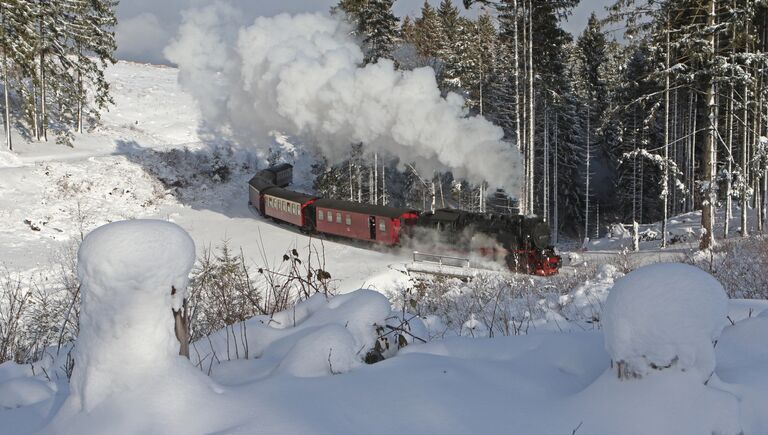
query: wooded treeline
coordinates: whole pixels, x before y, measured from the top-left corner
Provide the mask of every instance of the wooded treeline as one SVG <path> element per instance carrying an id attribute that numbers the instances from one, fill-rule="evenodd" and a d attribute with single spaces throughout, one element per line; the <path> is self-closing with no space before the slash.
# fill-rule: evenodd
<path id="1" fill-rule="evenodd" d="M 47 140 L 49 132 L 53 132 L 58 142 L 71 146 L 74 131 L 82 132 L 88 125 L 98 121 L 100 110 L 110 103 L 109 88 L 103 72 L 107 64 L 115 62 L 113 56 L 116 46 L 114 33 L 116 0 L 3 0 L 0 4 L 0 48 L 2 52 L 3 118 L 6 146 L 12 150 L 11 130 L 17 129 L 26 138 L 32 140 Z"/>
<path id="2" fill-rule="evenodd" d="M 707 230 L 701 246 L 710 246 L 716 204 L 725 206 L 728 213 L 742 212 L 742 233 L 746 233 L 747 209 L 758 212 L 757 229 L 763 231 L 768 190 L 768 144 L 765 139 L 768 114 L 766 48 L 768 41 L 768 2 L 761 0 L 617 0 L 603 22 L 592 16 L 583 32 L 575 39 L 560 26 L 579 0 L 528 0 L 464 1 L 484 6 L 478 17 L 470 20 L 451 0 L 443 0 L 436 8 L 426 2 L 417 17 L 395 17 L 392 12 L 393 0 L 343 0 L 332 10 L 352 22 L 366 53 L 366 63 L 389 57 L 403 70 L 429 65 L 435 69 L 441 91 L 464 95 L 469 112 L 485 116 L 503 128 L 510 145 L 519 147 L 525 159 L 524 191 L 509 193 L 519 197 L 519 211 L 545 217 L 556 231 L 578 237 L 593 237 L 610 223 L 655 222 L 686 211 L 703 210 Z M 421 174 L 431 181 L 417 180 L 387 168 L 389 178 L 366 182 L 366 174 L 381 173 L 361 149 L 356 157 L 337 166 L 335 177 L 337 196 L 382 202 L 381 187 L 376 195 L 366 193 L 372 186 L 386 186 L 391 180 L 406 192 L 395 202 L 412 200 L 420 207 L 430 194 L 449 196 L 465 209 L 486 210 L 485 198 L 493 199 L 481 187 L 455 183 L 449 174 Z M 399 190 L 390 188 L 387 197 Z"/>

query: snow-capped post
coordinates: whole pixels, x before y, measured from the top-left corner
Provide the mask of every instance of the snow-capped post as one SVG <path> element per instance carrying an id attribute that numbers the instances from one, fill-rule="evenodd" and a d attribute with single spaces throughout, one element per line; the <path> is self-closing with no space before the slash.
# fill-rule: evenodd
<path id="1" fill-rule="evenodd" d="M 633 251 L 637 252 L 638 250 L 639 252 L 639 225 L 637 221 L 633 221 Z"/>
<path id="2" fill-rule="evenodd" d="M 184 371 L 185 360 L 179 357 L 179 339 L 187 341 L 185 324 L 179 332 L 179 316 L 183 311 L 189 273 L 195 261 L 195 246 L 189 235 L 179 225 L 159 220 L 132 220 L 108 224 L 98 228 L 86 236 L 78 251 L 78 274 L 81 284 L 82 297 L 79 334 L 74 353 L 75 365 L 71 380 L 70 399 L 81 409 L 88 411 L 113 394 L 128 391 L 150 378 Z"/>
<path id="3" fill-rule="evenodd" d="M 714 372 L 715 364 L 714 345 L 727 322 L 728 299 L 722 285 L 708 273 L 694 266 L 676 263 L 660 263 L 639 268 L 618 280 L 609 294 L 603 313 L 603 324 L 606 349 L 612 358 L 612 367 L 620 379 L 641 378 L 656 371 L 675 370 L 694 374 L 701 382 L 706 383 Z"/>

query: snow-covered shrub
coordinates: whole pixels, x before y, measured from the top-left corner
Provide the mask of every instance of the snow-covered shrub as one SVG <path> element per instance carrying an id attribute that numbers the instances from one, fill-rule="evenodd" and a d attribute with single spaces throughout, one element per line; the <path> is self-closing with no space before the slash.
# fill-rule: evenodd
<path id="1" fill-rule="evenodd" d="M 397 307 L 408 307 L 425 319 L 435 315 L 439 321 L 433 317 L 428 321 L 430 338 L 447 335 L 489 336 L 525 334 L 531 327 L 543 326 L 547 321 L 547 314 L 559 310 L 557 300 L 560 293 L 549 281 L 523 275 L 509 275 L 490 273 L 478 275 L 466 283 L 458 279 L 438 277 L 426 280 L 415 280 L 408 286 L 391 293 L 390 298 Z"/>
<path id="2" fill-rule="evenodd" d="M 589 277 L 567 294 L 560 297 L 560 303 L 563 307 L 562 312 L 565 317 L 572 321 L 581 321 L 594 327 L 599 327 L 601 321 L 603 308 L 608 295 L 616 280 L 624 275 L 617 267 L 611 264 L 604 264 L 598 267 L 598 271 L 593 277 Z"/>
<path id="3" fill-rule="evenodd" d="M 228 331 L 226 353 L 217 353 L 216 358 L 229 360 L 249 357 L 249 334 L 245 321 L 257 315 L 272 316 L 279 312 L 289 310 L 298 303 L 318 293 L 329 296 L 336 292 L 330 282 L 331 274 L 324 269 L 326 260 L 312 247 L 303 261 L 296 249 L 290 249 L 284 255 L 281 262 L 275 265 L 265 264 L 254 268 L 249 265 L 243 252 L 234 253 L 225 239 L 217 248 L 217 252 L 205 248 L 199 259 L 191 277 L 188 306 L 191 341 L 196 341 L 223 329 Z"/>
<path id="4" fill-rule="evenodd" d="M 70 342 L 77 336 L 79 308 L 79 292 L 77 279 L 74 275 L 74 252 L 70 249 L 64 249 L 56 255 L 48 270 L 48 274 L 37 273 L 26 276 L 11 273 L 6 269 L 0 269 L 0 363 L 11 360 L 20 363 L 29 363 L 40 360 L 48 353 L 61 351 L 63 345 Z M 69 375 L 68 367 L 54 366 L 56 370 L 61 370 L 63 374 Z"/>
<path id="5" fill-rule="evenodd" d="M 734 298 L 759 299 L 768 299 L 768 247 L 768 237 L 751 237 L 723 241 L 711 250 L 698 252 L 690 258 L 690 263 L 711 273 L 722 283 L 729 297 Z"/>
<path id="6" fill-rule="evenodd" d="M 12 275 L 6 268 L 0 276 L 0 363 L 11 360 L 22 361 L 26 358 L 28 350 L 23 342 L 23 322 L 27 307 L 31 300 L 32 290 L 24 285 L 19 275 Z"/>
<path id="7" fill-rule="evenodd" d="M 90 410 L 111 395 L 132 390 L 137 384 L 149 377 L 180 371 L 179 351 L 180 345 L 175 332 L 172 310 L 179 310 L 185 297 L 189 273 L 195 260 L 194 242 L 184 230 L 172 223 L 155 220 L 135 220 L 112 223 L 98 228 L 86 236 L 78 251 L 78 274 L 81 284 L 80 332 L 74 354 L 75 365 L 71 380 L 70 400 L 76 409 Z"/>
<path id="8" fill-rule="evenodd" d="M 191 316 L 189 320 L 192 340 L 196 340 L 223 328 L 230 327 L 237 322 L 241 322 L 257 314 L 266 314 L 262 301 L 262 294 L 251 277 L 251 273 L 242 254 L 233 252 L 225 239 L 215 253 L 209 248 L 204 249 L 199 257 L 190 282 L 189 301 Z"/>
<path id="9" fill-rule="evenodd" d="M 704 383 L 713 373 L 715 365 L 714 345 L 727 321 L 728 300 L 721 284 L 708 273 L 689 265 L 672 263 L 661 263 L 639 268 L 618 280 L 608 296 L 602 318 L 606 348 L 616 366 L 619 378 L 641 377 L 653 370 L 674 369 L 696 373 Z"/>

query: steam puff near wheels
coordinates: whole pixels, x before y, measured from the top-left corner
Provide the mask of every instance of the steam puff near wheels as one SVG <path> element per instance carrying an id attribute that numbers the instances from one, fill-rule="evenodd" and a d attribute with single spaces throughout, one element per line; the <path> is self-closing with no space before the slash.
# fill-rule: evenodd
<path id="1" fill-rule="evenodd" d="M 422 68 L 411 71 L 398 71 L 389 59 L 362 67 L 363 53 L 351 36 L 347 25 L 333 18 L 317 14 L 285 15 L 258 19 L 250 26 L 241 26 L 237 11 L 222 3 L 184 13 L 184 21 L 175 40 L 165 51 L 167 58 L 179 65 L 181 84 L 196 98 L 207 125 L 223 127 L 243 143 L 253 143 L 255 138 L 267 138 L 271 130 L 304 137 L 310 143 L 316 143 L 329 161 L 338 161 L 347 156 L 350 143 L 364 142 L 367 151 L 391 155 L 403 162 L 414 162 L 423 171 L 450 170 L 457 176 L 475 182 L 485 181 L 514 193 L 519 191 L 522 162 L 519 151 L 511 144 L 503 141 L 503 130 L 481 117 L 468 117 L 461 96 L 452 93 L 445 97 L 440 94 L 432 68 Z"/>

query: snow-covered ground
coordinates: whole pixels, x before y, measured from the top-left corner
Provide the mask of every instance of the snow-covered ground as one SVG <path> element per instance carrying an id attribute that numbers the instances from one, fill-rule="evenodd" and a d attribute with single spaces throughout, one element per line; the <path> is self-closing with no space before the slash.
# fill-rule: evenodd
<path id="1" fill-rule="evenodd" d="M 113 349 L 104 360 L 82 360 L 99 370 L 74 375 L 73 389 L 62 375 L 60 359 L 22 366 L 11 363 L 0 364 L 0 425 L 2 433 L 80 433 L 386 434 L 419 433 L 631 434 L 768 433 L 768 316 L 767 301 L 715 299 L 714 308 L 691 303 L 700 289 L 685 283 L 707 281 L 696 273 L 674 268 L 674 281 L 652 271 L 643 278 L 628 278 L 614 266 L 604 265 L 557 300 L 533 300 L 541 318 L 527 320 L 534 326 L 524 335 L 477 338 L 436 334 L 441 319 L 416 317 L 399 308 L 394 311 L 385 297 L 368 289 L 396 292 L 409 283 L 401 270 L 411 253 L 373 249 L 332 241 L 312 240 L 295 230 L 258 217 L 247 207 L 246 181 L 272 147 L 297 164 L 298 186 L 307 188 L 309 157 L 288 138 L 277 135 L 273 142 L 228 150 L 207 136 L 194 101 L 177 86 L 177 69 L 121 62 L 107 70 L 116 102 L 98 130 L 78 136 L 73 149 L 49 143 L 25 143 L 16 136 L 16 156 L 0 155 L 0 266 L 24 276 L 51 271 L 51 257 L 102 224 L 123 219 L 152 218 L 172 221 L 189 233 L 199 251 L 227 240 L 255 265 L 276 264 L 291 247 L 301 251 L 311 242 L 325 254 L 326 267 L 342 295 L 328 300 L 320 294 L 275 317 L 257 316 L 232 329 L 195 342 L 191 358 L 197 373 L 173 378 L 174 371 L 158 371 L 153 378 L 135 367 L 129 348 Z M 613 361 L 647 351 L 634 345 L 609 355 L 604 336 L 631 341 L 634 331 L 646 331 L 639 342 L 664 356 L 639 379 L 618 379 Z M 706 340 L 717 339 L 714 354 L 706 353 L 705 374 L 687 368 L 699 366 L 683 348 L 693 324 L 685 322 L 689 315 L 712 328 Z M 577 276 L 581 265 L 599 263 L 599 255 L 614 256 L 627 240 L 601 239 L 589 247 L 600 254 L 578 253 L 562 277 Z M 65 402 L 90 388 L 102 392 L 86 414 Z M 467 310 L 475 309 L 465 287 L 458 283 L 447 296 L 447 305 L 467 302 Z M 387 359 L 370 366 L 360 361 L 378 340 Z M 696 231 L 697 215 L 683 215 L 671 224 L 675 231 Z M 83 291 L 98 298 L 131 279 L 107 282 Z M 607 302 L 616 282 L 640 302 Z M 82 327 L 119 328 L 121 317 L 82 323 Z M 673 294 L 658 311 L 659 302 L 636 292 L 651 286 L 655 295 Z M 654 345 L 657 327 L 675 332 L 675 340 Z M 91 346 L 119 333 L 102 330 L 88 332 Z M 226 181 L 216 171 L 216 152 L 231 165 Z M 657 262 L 661 255 L 649 242 L 640 262 Z M 132 323 L 150 320 L 134 308 L 124 317 Z M 685 258 L 688 245 L 664 255 L 663 260 Z M 100 354 L 98 348 L 75 350 L 76 360 Z M 614 310 L 607 324 L 615 334 L 604 335 L 602 321 L 605 309 Z M 463 326 L 476 330 L 481 314 L 474 310 Z M 85 315 L 92 317 L 117 308 L 108 303 Z M 110 250 L 102 246 L 98 261 L 107 262 Z M 128 332 L 130 346 L 142 347 Z M 130 305 L 131 300 L 115 300 L 118 306 Z M 151 358 L 138 363 L 153 365 Z"/>

